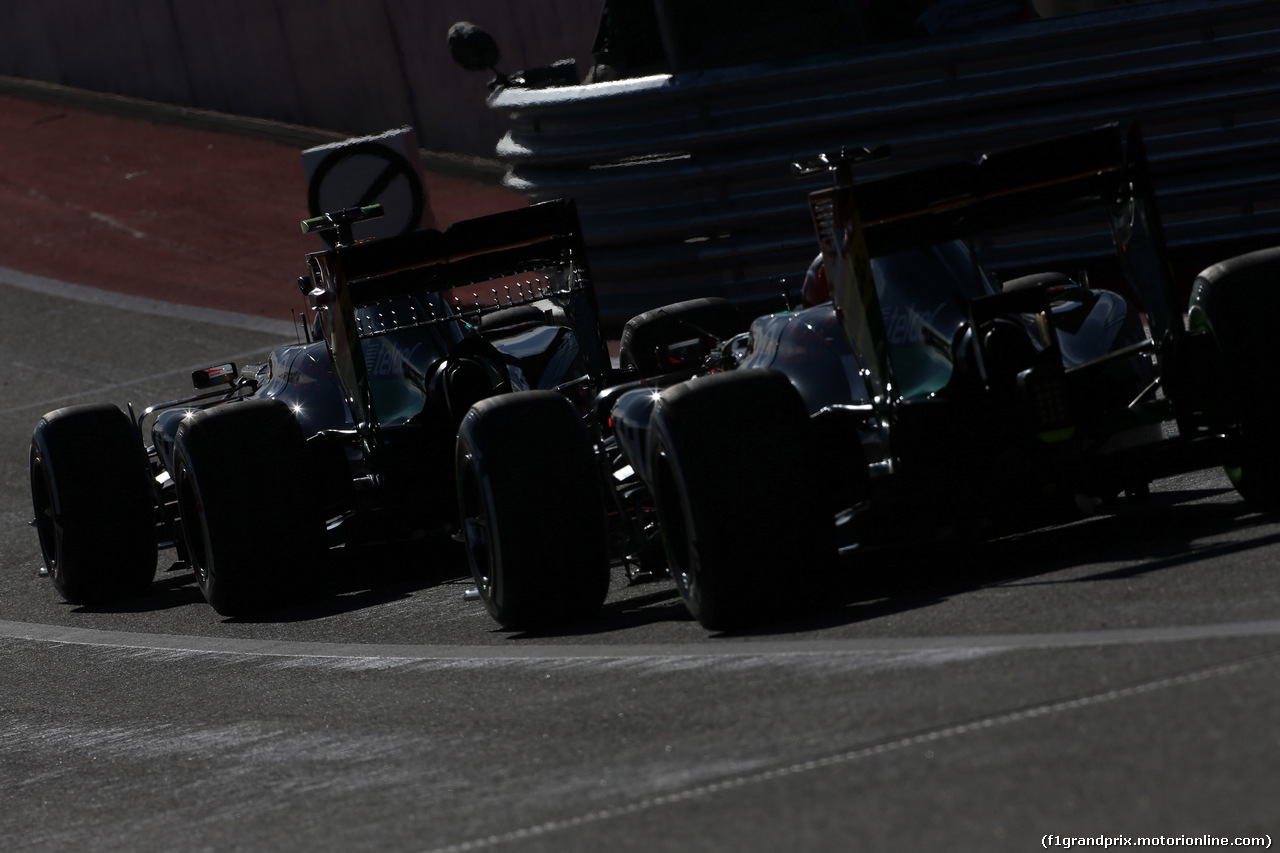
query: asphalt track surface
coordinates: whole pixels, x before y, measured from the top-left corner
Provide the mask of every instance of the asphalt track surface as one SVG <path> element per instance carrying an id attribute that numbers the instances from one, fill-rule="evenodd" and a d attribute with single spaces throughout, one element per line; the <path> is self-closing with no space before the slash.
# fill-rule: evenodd
<path id="1" fill-rule="evenodd" d="M 808 619 L 748 635 L 711 635 L 687 618 L 670 586 L 615 583 L 602 615 L 572 632 L 535 637 L 497 631 L 479 604 L 462 600 L 468 583 L 454 553 L 372 554 L 348 562 L 340 586 L 319 600 L 251 621 L 222 619 L 204 604 L 188 572 L 165 557 L 151 595 L 104 611 L 67 606 L 41 576 L 27 488 L 28 437 L 41 412 L 79 401 L 148 403 L 185 394 L 190 369 L 222 360 L 252 361 L 293 336 L 288 321 L 235 303 L 176 306 L 152 293 L 107 289 L 0 254 L 0 690 L 0 846 L 7 850 L 548 850 L 1028 850 L 1052 839 L 1089 838 L 1276 838 L 1280 744 L 1280 519 L 1250 512 L 1214 470 L 1160 483 L 1149 502 L 976 547 L 919 548 L 847 562 L 847 583 L 831 590 L 830 607 Z M 90 223 L 127 218 L 68 197 L 58 204 Z M 787 566 L 779 566 L 778 596 L 789 594 Z"/>

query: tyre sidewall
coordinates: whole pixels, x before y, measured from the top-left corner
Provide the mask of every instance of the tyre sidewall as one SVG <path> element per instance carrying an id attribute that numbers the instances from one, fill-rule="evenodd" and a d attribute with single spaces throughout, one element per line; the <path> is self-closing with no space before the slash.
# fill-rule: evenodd
<path id="1" fill-rule="evenodd" d="M 654 495 L 673 577 L 690 612 L 703 626 L 717 630 L 744 628 L 803 611 L 810 606 L 814 583 L 825 577 L 834 553 L 834 523 L 829 483 L 820 468 L 820 453 L 804 403 L 784 375 L 771 370 L 746 370 L 696 379 L 664 392 L 651 419 L 649 441 Z"/>
<path id="2" fill-rule="evenodd" d="M 468 561 L 487 609 L 496 622 L 510 630 L 537 630 L 568 624 L 597 613 L 606 596 L 610 577 L 608 531 L 603 494 L 590 440 L 581 418 L 564 396 L 547 390 L 497 396 L 480 402 L 467 414 L 459 431 L 456 455 L 460 506 L 464 525 L 471 524 L 482 512 L 487 539 L 485 549 L 468 544 Z"/>
<path id="3" fill-rule="evenodd" d="M 1280 310 L 1280 249 L 1269 249 L 1229 259 L 1201 273 L 1193 288 L 1188 320 L 1191 331 L 1207 331 L 1216 345 L 1221 367 L 1215 378 L 1227 389 L 1218 397 L 1231 401 L 1233 410 L 1227 414 L 1237 427 L 1237 457 L 1226 464 L 1225 470 L 1240 495 L 1257 508 L 1271 511 L 1280 507 L 1280 384 L 1271 365 L 1273 345 L 1270 340 L 1270 323 Z"/>
<path id="4" fill-rule="evenodd" d="M 57 589 L 67 601 L 80 604 L 102 604 L 144 593 L 154 578 L 157 561 L 156 507 L 146 452 L 129 417 L 115 405 L 93 404 L 59 409 L 42 416 L 33 434 L 29 458 L 33 506 L 44 562 Z"/>
<path id="5" fill-rule="evenodd" d="M 200 590 L 216 611 L 225 616 L 246 616 L 316 592 L 307 580 L 318 575 L 325 555 L 323 521 L 315 504 L 315 486 L 303 432 L 286 403 L 267 399 L 226 404 L 197 414 L 180 427 L 175 438 L 174 475 L 187 550 Z"/>

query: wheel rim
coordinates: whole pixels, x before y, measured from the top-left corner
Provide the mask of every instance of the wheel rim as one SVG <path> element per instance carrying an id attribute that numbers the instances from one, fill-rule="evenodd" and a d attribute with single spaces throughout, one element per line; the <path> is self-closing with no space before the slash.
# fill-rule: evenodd
<path id="1" fill-rule="evenodd" d="M 35 524 L 45 565 L 51 575 L 58 577 L 59 566 L 57 543 L 57 525 L 51 495 L 52 491 L 42 458 L 37 454 L 32 457 L 31 472 L 31 483 Z"/>
<path id="2" fill-rule="evenodd" d="M 697 587 L 693 566 L 690 532 L 683 497 L 676 485 L 676 478 L 671 469 L 671 462 L 664 448 L 659 448 L 654 459 L 654 489 L 661 533 L 669 564 L 670 573 L 682 595 L 688 599 L 696 597 Z"/>
<path id="3" fill-rule="evenodd" d="M 460 497 L 465 545 L 469 564 L 481 594 L 487 600 L 491 600 L 493 594 L 494 532 L 491 517 L 482 495 L 482 485 L 472 457 L 468 454 L 464 460 Z"/>
<path id="4" fill-rule="evenodd" d="M 207 587 L 209 580 L 207 545 L 204 533 L 203 508 L 191 480 L 190 472 L 183 465 L 179 470 L 177 493 L 179 512 L 183 536 L 187 549 L 187 556 L 198 583 L 202 587 Z"/>

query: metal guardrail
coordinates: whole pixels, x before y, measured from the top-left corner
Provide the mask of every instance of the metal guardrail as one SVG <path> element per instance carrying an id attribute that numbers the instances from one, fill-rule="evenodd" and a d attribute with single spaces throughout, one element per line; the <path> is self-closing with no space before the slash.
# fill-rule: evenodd
<path id="1" fill-rule="evenodd" d="M 1150 3 L 905 42 L 864 46 L 844 54 L 557 88 L 498 90 L 489 106 L 508 114 L 512 127 L 496 148 L 509 167 L 506 183 L 536 201 L 561 196 L 577 199 L 604 311 L 613 322 L 670 300 L 717 294 L 744 301 L 779 292 L 779 276 L 800 276 L 817 249 L 806 205 L 807 192 L 825 185 L 825 178 L 795 179 L 789 162 L 847 145 L 892 145 L 893 157 L 860 173 L 871 178 L 1117 121 L 1141 120 L 1170 247 L 1280 241 L 1280 5 L 1271 0 L 1164 0 Z M 1071 223 L 1054 231 L 999 237 L 989 248 L 993 263 L 1011 268 L 1074 261 L 1091 253 L 1092 229 Z"/>
<path id="2" fill-rule="evenodd" d="M 208 111 L 230 115 L 236 126 L 290 138 L 295 134 L 274 124 L 253 125 L 252 119 L 334 131 L 339 138 L 377 134 L 391 128 L 413 125 L 420 145 L 437 154 L 434 165 L 469 174 L 487 165 L 475 155 L 491 155 L 493 141 L 508 127 L 501 116 L 485 108 L 486 77 L 458 69 L 445 48 L 446 30 L 461 16 L 472 16 L 509 47 L 502 64 L 509 72 L 563 57 L 588 58 L 602 0 L 540 0 L 536 2 L 468 2 L 457 0 L 373 0 L 315 3 L 296 0 L 220 0 L 210 3 L 157 0 L 73 0 L 69 2 L 0 2 L 0 75 L 193 109 L 185 118 L 205 122 Z M 137 104 L 117 103 L 134 115 Z"/>

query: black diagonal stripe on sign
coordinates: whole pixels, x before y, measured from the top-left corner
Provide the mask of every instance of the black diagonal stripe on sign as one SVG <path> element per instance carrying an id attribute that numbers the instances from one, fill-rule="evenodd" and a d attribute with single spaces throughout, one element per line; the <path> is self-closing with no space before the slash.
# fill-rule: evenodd
<path id="1" fill-rule="evenodd" d="M 401 158 L 396 157 L 387 162 L 386 166 L 358 202 L 359 207 L 373 203 L 390 185 L 396 177 L 404 176 L 412 178 L 407 169 L 408 164 Z"/>

